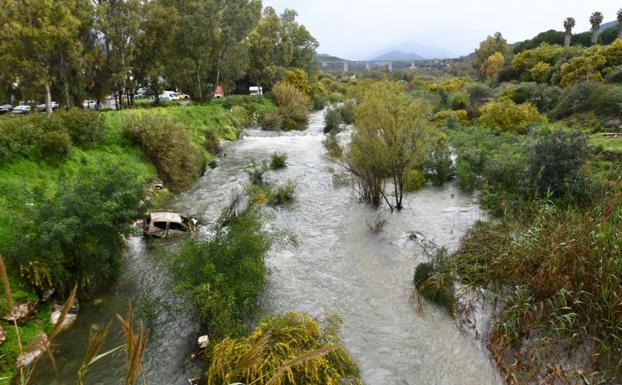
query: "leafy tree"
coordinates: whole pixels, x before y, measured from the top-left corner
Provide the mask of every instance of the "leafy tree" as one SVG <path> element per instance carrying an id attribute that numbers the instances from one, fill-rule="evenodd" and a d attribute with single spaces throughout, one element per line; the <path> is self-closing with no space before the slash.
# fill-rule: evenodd
<path id="1" fill-rule="evenodd" d="M 496 82 L 505 60 L 504 56 L 499 52 L 497 52 L 492 55 L 486 59 L 486 60 L 482 65 L 480 72 L 484 78 L 491 82 Z"/>
<path id="2" fill-rule="evenodd" d="M 64 63 L 76 60 L 81 49 L 78 37 L 80 21 L 72 12 L 77 7 L 77 0 L 62 1 L 50 0 L 35 1 L 31 0 L 18 1 L 14 0 L 8 0 L 3 3 L 0 21 L 3 25 L 0 35 L 0 68 L 6 71 L 3 75 L 10 83 L 17 82 L 25 99 L 33 99 L 44 89 L 47 113 L 51 115 L 51 90 L 54 82 L 60 81 L 58 70 L 59 66 L 65 69 L 62 73 L 66 76 L 67 72 Z"/>
<path id="3" fill-rule="evenodd" d="M 590 17 L 591 30 L 592 34 L 591 41 L 592 45 L 593 45 L 597 44 L 598 40 L 599 32 L 601 23 L 603 22 L 604 17 L 602 13 L 600 12 L 594 12 Z"/>
<path id="4" fill-rule="evenodd" d="M 318 43 L 303 25 L 297 24 L 295 11 L 287 9 L 279 18 L 274 9 L 270 7 L 266 7 L 263 12 L 263 16 L 255 28 L 248 36 L 250 61 L 249 78 L 253 83 L 269 89 L 279 80 L 285 76 L 286 70 L 296 68 L 302 69 L 309 74 L 314 70 L 315 66 L 314 56 Z"/>
<path id="5" fill-rule="evenodd" d="M 355 115 L 357 124 L 348 155 L 349 168 L 356 177 L 360 179 L 365 187 L 365 199 L 377 207 L 380 203 L 382 197 L 392 209 L 402 210 L 403 192 L 407 171 L 421 166 L 428 155 L 429 141 L 433 128 L 429 121 L 431 110 L 421 99 L 412 99 L 389 84 L 381 82 L 370 87 L 362 101 L 357 107 Z M 391 178 L 393 184 L 394 204 L 389 201 L 384 186 L 384 178 Z"/>
<path id="6" fill-rule="evenodd" d="M 548 30 L 540 33 L 533 38 L 518 43 L 514 46 L 513 51 L 516 54 L 520 53 L 526 50 L 535 48 L 544 43 L 555 45 L 564 45 L 565 39 L 565 33 L 560 31 L 552 30 Z"/>
<path id="7" fill-rule="evenodd" d="M 617 12 L 618 30 L 618 39 L 622 39 L 622 9 L 621 9 Z"/>
<path id="8" fill-rule="evenodd" d="M 592 47 L 583 55 L 572 58 L 569 62 L 561 66 L 561 85 L 565 86 L 584 81 L 601 81 L 603 77 L 602 74 L 602 70 L 606 67 L 607 59 L 601 52 L 598 47 Z"/>
<path id="9" fill-rule="evenodd" d="M 309 106 L 310 102 L 308 96 L 290 83 L 282 81 L 276 84 L 272 91 L 276 100 L 281 123 L 281 129 L 288 131 L 296 129 L 304 129 L 308 120 Z"/>
<path id="10" fill-rule="evenodd" d="M 564 45 L 566 48 L 570 47 L 572 36 L 572 30 L 575 26 L 576 24 L 576 20 L 571 17 L 567 17 L 569 18 L 565 19 L 563 24 L 565 32 L 564 41 Z"/>
<path id="11" fill-rule="evenodd" d="M 480 69 L 487 59 L 491 56 L 498 52 L 505 57 L 509 52 L 509 47 L 506 40 L 503 37 L 501 33 L 497 32 L 492 36 L 488 36 L 486 40 L 482 41 L 479 46 L 475 53 L 476 58 L 475 63 L 477 69 Z"/>

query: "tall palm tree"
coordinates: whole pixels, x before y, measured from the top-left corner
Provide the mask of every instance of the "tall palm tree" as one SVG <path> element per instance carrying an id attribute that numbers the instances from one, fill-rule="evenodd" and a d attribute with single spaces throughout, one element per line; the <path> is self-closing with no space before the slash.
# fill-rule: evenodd
<path id="1" fill-rule="evenodd" d="M 619 9 L 617 13 L 617 17 L 619 30 L 618 37 L 620 39 L 622 39 L 622 9 Z"/>
<path id="2" fill-rule="evenodd" d="M 590 20 L 590 22 L 592 26 L 592 37 L 591 41 L 593 45 L 597 43 L 601 23 L 602 23 L 604 18 L 602 13 L 600 12 L 595 12 L 591 15 Z"/>
<path id="3" fill-rule="evenodd" d="M 571 43 L 572 34 L 572 30 L 575 26 L 576 25 L 576 21 L 573 17 L 569 17 L 564 20 L 564 21 L 563 25 L 565 29 L 565 47 L 569 47 Z"/>

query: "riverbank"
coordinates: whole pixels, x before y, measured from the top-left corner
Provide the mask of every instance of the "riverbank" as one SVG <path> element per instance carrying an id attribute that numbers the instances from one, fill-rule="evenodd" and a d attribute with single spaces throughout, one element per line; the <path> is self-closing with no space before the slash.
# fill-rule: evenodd
<path id="1" fill-rule="evenodd" d="M 80 233 L 89 224 L 84 215 L 111 198 L 102 198 L 100 203 L 95 201 L 99 198 L 85 191 L 86 183 L 94 177 L 103 184 L 92 184 L 88 189 L 100 191 L 105 195 L 121 193 L 124 181 L 101 191 L 109 176 L 97 170 L 114 168 L 119 180 L 132 179 L 138 195 L 129 200 L 125 198 L 117 201 L 120 206 L 112 211 L 126 210 L 136 214 L 147 207 L 140 207 L 140 197 L 151 182 L 170 170 L 165 163 L 158 163 L 154 157 L 147 154 L 144 147 L 130 140 L 125 132 L 128 122 L 148 115 L 160 121 L 171 121 L 188 140 L 185 144 L 198 154 L 201 170 L 212 161 L 223 140 L 236 140 L 241 128 L 256 123 L 261 114 L 275 109 L 272 103 L 262 98 L 231 97 L 206 105 L 112 111 L 99 114 L 94 112 L 54 113 L 53 124 L 39 116 L 0 117 L 0 153 L 2 160 L 0 171 L 0 254 L 6 257 L 15 302 L 36 299 L 45 287 L 39 283 L 33 283 L 32 279 L 44 277 L 44 281 L 54 281 L 53 265 L 40 265 L 45 269 L 36 270 L 44 276 L 23 267 L 30 262 L 45 262 L 34 249 L 25 249 L 22 240 L 31 234 L 24 234 L 25 227 L 15 225 L 19 223 L 32 223 L 27 229 L 41 233 L 31 236 L 42 240 L 49 228 L 39 228 L 47 224 L 67 224 L 69 220 L 78 222 L 71 230 Z M 9 383 L 15 374 L 15 364 L 19 350 L 14 333 L 6 324 L 7 339 L 0 347 L 0 383 Z M 26 347 L 35 341 L 40 331 L 47 332 L 51 327 L 48 313 L 39 312 L 21 326 L 22 344 Z M 60 204 L 48 205 L 69 196 L 73 191 L 85 194 L 83 213 L 67 210 Z M 54 249 L 55 244 L 50 244 L 50 252 L 58 263 L 70 263 L 69 257 L 61 255 L 64 248 Z M 50 218 L 44 223 L 36 223 L 45 208 L 50 215 L 62 216 Z M 111 255 L 114 250 L 110 249 L 110 263 L 118 266 L 119 254 Z M 87 132 L 78 132 L 89 121 L 98 123 L 89 125 Z M 62 241 L 78 246 L 76 237 Z M 3 311 L 8 311 L 6 300 L 0 302 Z M 117 274 L 117 267 L 110 271 L 112 277 Z M 85 286 L 83 296 L 91 289 Z M 195 179 L 188 179 L 188 183 L 193 183 Z M 119 228 L 127 226 L 120 222 Z M 60 297 L 64 290 L 58 289 Z M 190 151 L 181 147 L 182 152 Z M 48 143 L 51 138 L 53 147 Z"/>

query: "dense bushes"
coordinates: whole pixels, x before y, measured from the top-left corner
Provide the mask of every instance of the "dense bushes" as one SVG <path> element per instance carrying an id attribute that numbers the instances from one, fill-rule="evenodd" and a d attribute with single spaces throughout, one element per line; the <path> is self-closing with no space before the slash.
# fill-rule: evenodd
<path id="1" fill-rule="evenodd" d="M 334 130 L 338 130 L 343 122 L 343 119 L 339 111 L 334 109 L 330 109 L 325 116 L 325 122 L 324 133 L 328 133 Z"/>
<path id="2" fill-rule="evenodd" d="M 358 367 L 355 361 L 351 358 L 342 344 L 339 334 L 340 320 L 335 316 L 328 317 L 321 322 L 299 313 L 287 313 L 282 316 L 265 318 L 248 337 L 236 339 L 227 338 L 214 348 L 214 359 L 207 373 L 207 385 L 217 385 L 235 383 L 256 384 L 265 385 L 269 383 L 288 385 L 300 384 L 311 385 L 342 384 L 362 385 Z"/>
<path id="3" fill-rule="evenodd" d="M 86 148 L 101 144 L 106 140 L 105 128 L 100 114 L 96 112 L 74 109 L 67 112 L 58 111 L 51 116 L 43 115 L 34 115 L 14 117 L 10 116 L 0 118 L 0 164 L 20 157 L 42 158 L 50 160 L 57 160 L 67 157 L 73 145 Z"/>
<path id="4" fill-rule="evenodd" d="M 604 116 L 618 116 L 620 112 L 620 106 L 622 103 L 622 86 L 593 82 L 581 82 L 565 88 L 551 114 L 555 118 L 560 119 L 576 114 L 590 112 Z"/>
<path id="5" fill-rule="evenodd" d="M 537 356 L 539 360 L 557 365 L 566 354 L 572 356 L 575 349 L 566 349 L 567 345 L 585 349 L 586 356 L 574 363 L 580 366 L 566 368 L 558 373 L 572 377 L 576 369 L 598 373 L 597 377 L 614 375 L 622 353 L 622 334 L 619 327 L 622 289 L 617 278 L 622 274 L 619 255 L 622 239 L 619 227 L 622 222 L 622 212 L 619 206 L 619 193 L 607 197 L 595 207 L 585 210 L 556 208 L 549 205 L 542 205 L 527 226 L 517 226 L 481 224 L 470 231 L 465 238 L 456 260 L 461 277 L 465 282 L 491 289 L 501 301 L 501 311 L 491 335 L 491 349 L 496 358 L 518 355 L 518 366 L 511 368 L 511 362 L 501 368 L 507 371 L 519 371 L 533 379 L 539 378 L 542 361 L 534 364 L 529 357 Z"/>
<path id="6" fill-rule="evenodd" d="M 280 128 L 285 131 L 294 130 L 301 130 L 305 128 L 308 120 L 309 106 L 310 102 L 308 96 L 297 88 L 286 82 L 280 82 L 273 87 L 272 92 L 276 100 L 278 108 L 278 114 L 280 118 Z"/>
<path id="7" fill-rule="evenodd" d="M 487 103 L 480 109 L 481 115 L 478 121 L 483 125 L 494 129 L 511 131 L 515 133 L 522 134 L 526 133 L 528 128 L 536 124 L 547 123 L 547 118 L 539 113 L 537 109 L 529 103 L 517 104 L 513 101 L 507 98 L 503 98 L 498 100 Z"/>
<path id="8" fill-rule="evenodd" d="M 116 275 L 120 262 L 124 244 L 122 236 L 130 234 L 129 222 L 140 216 L 139 203 L 143 196 L 146 181 L 126 169 L 123 164 L 101 165 L 95 170 L 88 169 L 73 177 L 62 181 L 54 194 L 50 196 L 34 193 L 23 217 L 15 218 L 16 236 L 7 253 L 9 264 L 27 278 L 29 283 L 40 295 L 52 288 L 64 293 L 77 283 L 83 290 L 92 288 Z"/>
<path id="9" fill-rule="evenodd" d="M 171 258 L 170 265 L 177 279 L 177 286 L 188 294 L 194 304 L 202 326 L 206 328 L 212 341 L 219 341 L 226 337 L 242 336 L 248 331 L 250 322 L 258 309 L 258 299 L 266 284 L 266 268 L 264 264 L 264 256 L 271 244 L 268 236 L 262 229 L 262 221 L 257 211 L 248 209 L 228 219 L 227 227 L 218 226 L 213 229 L 213 234 L 208 240 L 191 239 L 187 241 L 179 252 Z"/>
<path id="10" fill-rule="evenodd" d="M 189 186 L 193 182 L 202 174 L 205 164 L 205 160 L 199 150 L 193 145 L 189 132 L 182 126 L 176 123 L 172 119 L 154 115 L 141 114 L 128 117 L 125 122 L 124 135 L 134 143 L 140 146 L 156 167 L 160 176 L 172 191 L 178 191 Z"/>
<path id="11" fill-rule="evenodd" d="M 437 247 L 431 244 L 425 244 L 423 250 L 428 260 L 421 263 L 416 268 L 413 281 L 413 285 L 422 296 L 428 300 L 436 304 L 446 308 L 453 314 L 455 304 L 454 285 L 454 275 L 450 269 L 449 257 L 446 249 Z"/>

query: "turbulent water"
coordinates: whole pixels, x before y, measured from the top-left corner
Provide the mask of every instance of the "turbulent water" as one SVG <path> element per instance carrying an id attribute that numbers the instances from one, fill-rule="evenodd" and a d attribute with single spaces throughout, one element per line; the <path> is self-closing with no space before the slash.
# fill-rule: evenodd
<path id="1" fill-rule="evenodd" d="M 282 242 L 277 240 L 267 259 L 270 285 L 262 301 L 267 315 L 291 310 L 302 311 L 314 316 L 336 313 L 344 319 L 342 334 L 346 347 L 360 365 L 365 383 L 369 385 L 436 384 L 476 385 L 501 384 L 499 376 L 479 344 L 461 334 L 445 312 L 427 305 L 423 312 L 417 312 L 412 299 L 412 279 L 414 268 L 422 259 L 418 242 L 409 240 L 408 233 L 415 232 L 449 249 L 455 249 L 461 236 L 475 221 L 483 216 L 474 197 L 460 192 L 452 185 L 441 188 L 428 187 L 405 198 L 405 211 L 398 214 L 381 213 L 387 224 L 379 235 L 371 235 L 367 226 L 377 218 L 378 212 L 358 203 L 350 187 L 341 187 L 333 181 L 333 175 L 342 171 L 329 160 L 322 145 L 323 113 L 311 114 L 307 131 L 275 135 L 253 130 L 247 131 L 243 139 L 226 145 L 218 167 L 208 171 L 192 190 L 177 196 L 171 203 L 173 209 L 198 216 L 204 224 L 213 222 L 235 191 L 242 191 L 248 180 L 243 170 L 251 159 L 266 160 L 275 151 L 288 153 L 288 169 L 267 174 L 270 181 L 280 183 L 290 180 L 296 183 L 297 199 L 292 207 L 267 211 L 270 228 L 279 229 Z M 155 325 L 144 361 L 148 384 L 154 385 L 182 385 L 199 370 L 189 359 L 197 325 L 184 301 L 172 294 L 165 273 L 155 258 L 153 248 L 162 247 L 137 237 L 130 240 L 126 272 L 112 291 L 102 296 L 100 305 L 85 305 L 76 325 L 60 338 L 58 359 L 61 373 L 57 380 L 41 373 L 39 377 L 41 384 L 73 384 L 91 323 L 100 323 L 125 311 L 127 301 L 132 297 L 140 312 Z M 88 384 L 116 384 L 123 372 L 123 355 L 120 351 L 115 357 L 95 364 L 89 371 Z M 122 337 L 115 331 L 117 341 Z"/>

